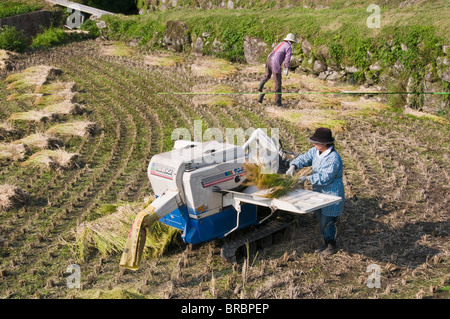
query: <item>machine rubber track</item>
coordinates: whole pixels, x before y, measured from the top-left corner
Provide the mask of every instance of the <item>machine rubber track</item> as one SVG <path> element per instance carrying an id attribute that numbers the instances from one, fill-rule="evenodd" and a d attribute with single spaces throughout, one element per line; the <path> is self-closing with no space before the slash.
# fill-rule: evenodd
<path id="1" fill-rule="evenodd" d="M 256 231 L 242 235 L 236 238 L 231 239 L 224 244 L 221 249 L 221 255 L 222 259 L 228 262 L 233 263 L 239 260 L 237 254 L 241 249 L 245 251 L 247 249 L 246 245 L 248 244 L 251 250 L 255 251 L 260 248 L 267 248 L 264 246 L 270 246 L 272 242 L 278 242 L 278 236 L 283 237 L 285 229 L 289 224 L 274 220 L 267 223 L 259 227 Z"/>

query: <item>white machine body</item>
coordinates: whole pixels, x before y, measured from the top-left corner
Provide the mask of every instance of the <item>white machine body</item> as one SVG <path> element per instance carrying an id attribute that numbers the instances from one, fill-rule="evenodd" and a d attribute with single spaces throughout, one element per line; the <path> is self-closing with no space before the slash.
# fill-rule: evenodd
<path id="1" fill-rule="evenodd" d="M 208 142 L 198 143 L 183 141 L 176 141 L 174 150 L 153 156 L 148 168 L 148 175 L 154 192 L 157 197 L 162 197 L 167 191 L 178 191 L 182 204 L 187 206 L 190 218 L 199 219 L 218 212 L 223 208 L 222 194 L 217 190 L 227 190 L 236 188 L 243 182 L 245 154 L 242 147 L 218 142 L 213 140 Z"/>

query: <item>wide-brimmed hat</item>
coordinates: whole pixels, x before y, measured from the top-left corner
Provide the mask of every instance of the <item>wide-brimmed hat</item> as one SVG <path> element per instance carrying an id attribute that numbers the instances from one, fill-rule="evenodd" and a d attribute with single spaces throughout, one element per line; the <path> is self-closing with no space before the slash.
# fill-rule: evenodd
<path id="1" fill-rule="evenodd" d="M 312 143 L 329 144 L 333 144 L 335 140 L 332 135 L 332 133 L 330 129 L 322 127 L 323 128 L 318 128 L 312 136 L 308 138 L 308 141 Z"/>
<path id="2" fill-rule="evenodd" d="M 297 41 L 294 35 L 295 34 L 289 33 L 284 40 L 284 41 L 288 41 L 292 42 L 297 43 Z"/>

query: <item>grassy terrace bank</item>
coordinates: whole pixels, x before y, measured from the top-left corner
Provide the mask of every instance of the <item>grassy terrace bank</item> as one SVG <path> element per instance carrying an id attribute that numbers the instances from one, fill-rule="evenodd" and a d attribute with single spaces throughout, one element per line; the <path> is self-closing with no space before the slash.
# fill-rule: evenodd
<path id="1" fill-rule="evenodd" d="M 388 40 L 398 41 L 412 45 L 421 40 L 425 42 L 420 51 L 432 53 L 439 51 L 437 47 L 449 43 L 448 31 L 450 24 L 444 12 L 450 9 L 447 1 L 430 1 L 422 5 L 403 8 L 386 6 L 381 8 L 381 28 L 368 28 L 366 22 L 371 13 L 366 12 L 366 6 L 358 6 L 316 10 L 307 8 L 274 9 L 208 10 L 185 9 L 179 10 L 156 11 L 137 16 L 110 16 L 102 18 L 108 22 L 110 36 L 126 40 L 139 39 L 141 45 L 157 46 L 164 30 L 166 22 L 170 20 L 181 20 L 189 27 L 188 34 L 193 39 L 205 32 L 209 33 L 212 39 L 216 38 L 220 41 L 227 44 L 234 52 L 222 52 L 235 60 L 243 59 L 242 45 L 238 45 L 245 35 L 257 37 L 270 44 L 282 39 L 286 32 L 293 32 L 298 37 L 310 38 L 315 45 L 326 44 L 334 47 L 332 55 L 336 59 L 341 58 L 344 63 L 347 57 L 357 63 L 359 59 L 356 53 L 361 46 L 374 49 L 382 47 Z M 301 48 L 297 46 L 297 54 Z"/>
<path id="2" fill-rule="evenodd" d="M 0 2 L 0 18 L 3 18 L 17 15 L 22 14 L 24 14 L 42 9 L 44 6 L 40 3 L 35 0 L 33 1 L 19 1 L 15 0 L 17 1 L 4 1 Z"/>
<path id="3" fill-rule="evenodd" d="M 447 18 L 450 8 L 447 1 L 416 1 L 417 4 L 404 7 L 399 6 L 400 1 L 394 1 L 380 7 L 380 28 L 369 28 L 367 22 L 369 17 L 373 12 L 367 12 L 368 1 L 354 1 L 355 5 L 345 5 L 351 1 L 336 1 L 325 9 L 297 7 L 289 8 L 269 8 L 260 6 L 256 8 L 235 10 L 219 9 L 206 10 L 189 8 L 160 11 L 150 11 L 140 16 L 104 16 L 107 26 L 102 33 L 111 39 L 136 42 L 144 49 L 157 49 L 166 47 L 164 37 L 168 32 L 167 21 L 182 21 L 186 27 L 181 35 L 187 45 L 183 45 L 183 51 L 190 53 L 193 49 L 193 44 L 198 38 L 202 38 L 202 54 L 213 55 L 234 62 L 246 62 L 244 51 L 244 40 L 246 36 L 256 39 L 266 47 L 266 52 L 259 57 L 260 63 L 264 61 L 267 52 L 289 32 L 294 33 L 301 42 L 294 47 L 294 64 L 313 71 L 315 60 L 320 60 L 328 66 L 338 71 L 351 68 L 355 70 L 345 78 L 353 83 L 380 85 L 385 89 L 398 92 L 449 91 L 449 85 L 444 74 L 448 70 L 449 38 L 448 32 L 450 24 Z M 391 98 L 392 106 L 402 107 L 406 104 L 419 110 L 424 104 L 424 96 L 396 96 Z M 442 115 L 448 113 L 448 95 L 442 95 L 434 105 L 440 104 L 435 110 Z M 431 89 L 425 82 L 426 76 L 437 84 Z"/>

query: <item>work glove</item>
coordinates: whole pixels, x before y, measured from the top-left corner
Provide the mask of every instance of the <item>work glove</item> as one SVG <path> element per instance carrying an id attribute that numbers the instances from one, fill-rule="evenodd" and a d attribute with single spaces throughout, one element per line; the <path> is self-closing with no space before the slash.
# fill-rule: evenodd
<path id="1" fill-rule="evenodd" d="M 299 177 L 298 182 L 299 183 L 303 184 L 305 181 L 310 180 L 311 175 L 307 175 L 309 176 L 303 176 Z"/>
<path id="2" fill-rule="evenodd" d="M 293 177 L 295 173 L 296 167 L 295 165 L 290 165 L 289 169 L 286 171 L 286 175 L 288 175 L 292 177 Z"/>
<path id="3" fill-rule="evenodd" d="M 285 75 L 287 76 L 289 72 L 289 69 L 286 69 Z"/>

